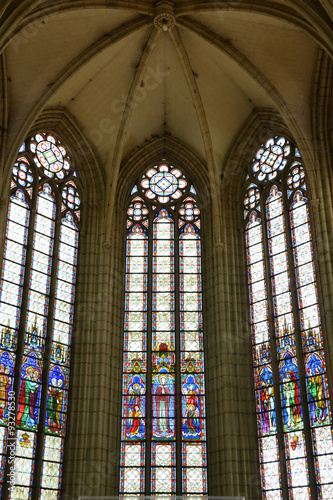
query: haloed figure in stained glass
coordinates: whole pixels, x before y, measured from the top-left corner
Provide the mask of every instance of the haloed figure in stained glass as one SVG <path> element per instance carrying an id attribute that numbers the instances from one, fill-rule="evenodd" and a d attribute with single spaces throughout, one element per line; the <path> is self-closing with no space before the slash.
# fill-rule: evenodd
<path id="1" fill-rule="evenodd" d="M 275 402 L 274 395 L 273 376 L 272 372 L 266 365 L 260 372 L 259 376 L 260 396 L 260 403 L 262 419 L 262 432 L 268 435 L 276 431 L 276 425 Z"/>
<path id="2" fill-rule="evenodd" d="M 65 374 L 62 368 L 56 365 L 50 372 L 49 379 L 52 385 L 49 385 L 48 389 L 47 408 L 46 424 L 48 425 L 48 429 L 55 434 L 59 434 L 64 424 L 63 420 L 64 420 L 63 414 L 64 406 L 64 393 L 63 388 L 65 381 Z"/>
<path id="3" fill-rule="evenodd" d="M 40 372 L 41 368 L 40 364 L 34 356 L 26 358 L 26 363 L 23 364 L 22 375 L 23 377 L 21 383 L 19 402 L 19 410 L 17 416 L 17 425 L 24 428 L 36 429 L 36 420 L 38 413 L 36 415 L 36 409 L 37 399 L 38 401 L 40 396 L 39 386 Z"/>
<path id="4" fill-rule="evenodd" d="M 300 425 L 302 425 L 302 409 L 300 405 L 300 393 L 298 369 L 296 363 L 292 361 L 291 353 L 286 353 L 284 360 L 284 365 L 281 370 L 280 375 L 283 382 L 282 389 L 282 393 L 284 421 L 285 428 L 290 429 L 296 429 Z"/>
<path id="5" fill-rule="evenodd" d="M 129 380 L 128 393 L 129 394 L 128 401 L 127 415 L 128 415 L 126 435 L 128 438 L 137 439 L 143 437 L 145 429 L 143 417 L 142 408 L 144 405 L 145 383 L 139 375 L 136 375 Z"/>
<path id="6" fill-rule="evenodd" d="M 168 375 L 161 375 L 155 378 L 156 382 L 158 381 L 158 384 L 154 392 L 155 393 L 156 415 L 156 430 L 155 432 L 161 436 L 166 436 L 172 434 L 172 430 L 170 428 L 169 412 L 170 406 L 170 390 L 168 386 Z"/>
<path id="7" fill-rule="evenodd" d="M 199 415 L 200 417 L 199 408 L 198 387 L 192 375 L 186 376 L 186 381 L 183 385 L 183 392 L 185 396 L 186 402 L 186 415 L 185 424 L 183 432 L 184 436 L 191 438 L 196 437 L 200 437 L 200 422 Z"/>

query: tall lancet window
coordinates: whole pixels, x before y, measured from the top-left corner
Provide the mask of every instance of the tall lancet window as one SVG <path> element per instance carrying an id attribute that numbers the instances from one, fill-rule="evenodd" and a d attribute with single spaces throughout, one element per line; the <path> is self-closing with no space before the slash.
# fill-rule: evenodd
<path id="1" fill-rule="evenodd" d="M 284 137 L 276 136 L 271 138 L 261 146 L 251 164 L 249 170 L 244 205 L 245 231 L 248 272 L 254 367 L 262 485 L 262 497 L 266 499 L 328 500 L 333 498 L 333 454 L 331 416 L 321 320 L 318 299 L 306 179 L 301 157 L 294 143 Z"/>
<path id="2" fill-rule="evenodd" d="M 53 135 L 41 132 L 26 140 L 22 145 L 12 172 L 0 290 L 0 412 L 1 492 L 2 498 L 29 500 L 33 494 L 42 499 L 55 500 L 60 498 L 61 481 L 67 410 L 70 354 L 80 215 L 80 200 L 77 188 L 78 182 L 73 163 L 60 140 Z"/>
<path id="3" fill-rule="evenodd" d="M 120 492 L 128 494 L 203 494 L 207 493 L 206 464 L 205 403 L 202 304 L 200 217 L 195 189 L 180 170 L 166 164 L 161 164 L 148 170 L 132 190 L 127 211 L 126 283 L 122 423 L 122 442 Z"/>

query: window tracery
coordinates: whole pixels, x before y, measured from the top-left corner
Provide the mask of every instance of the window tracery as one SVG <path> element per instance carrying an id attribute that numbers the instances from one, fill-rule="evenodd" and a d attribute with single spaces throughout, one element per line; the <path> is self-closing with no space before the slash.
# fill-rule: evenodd
<path id="1" fill-rule="evenodd" d="M 192 493 L 200 495 L 207 493 L 206 461 L 205 407 L 203 340 L 200 220 L 200 210 L 197 203 L 196 192 L 180 169 L 166 164 L 160 164 L 146 171 L 132 191 L 127 210 L 127 229 L 125 315 L 121 471 L 120 490 L 121 494 L 185 494 Z"/>
<path id="2" fill-rule="evenodd" d="M 11 499 L 30 499 L 33 491 L 40 491 L 40 498 L 51 500 L 60 498 L 64 443 L 66 431 L 71 338 L 72 332 L 81 202 L 77 187 L 78 181 L 73 162 L 67 152 L 63 143 L 52 133 L 39 132 L 25 141 L 21 147 L 12 172 L 0 290 L 0 355 L 1 398 L 0 421 L 1 481 L 2 494 Z"/>
<path id="3" fill-rule="evenodd" d="M 244 202 L 244 214 L 254 368 L 262 486 L 262 498 L 306 499 L 315 498 L 329 499 L 333 496 L 332 465 L 333 453 L 331 415 L 322 333 L 322 325 L 319 307 L 305 172 L 300 154 L 293 142 L 285 137 L 277 136 L 268 139 L 259 149 L 250 166 Z"/>

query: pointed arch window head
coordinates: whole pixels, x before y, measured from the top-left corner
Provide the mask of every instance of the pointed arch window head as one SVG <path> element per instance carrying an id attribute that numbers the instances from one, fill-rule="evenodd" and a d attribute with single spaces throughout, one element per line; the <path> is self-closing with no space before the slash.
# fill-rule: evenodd
<path id="1" fill-rule="evenodd" d="M 268 139 L 258 150 L 249 168 L 244 203 L 245 230 L 253 352 L 262 488 L 262 497 L 268 499 L 328 499 L 333 497 L 332 463 L 333 453 L 331 415 L 316 278 L 305 172 L 300 154 L 292 140 L 277 136 Z"/>
<path id="2" fill-rule="evenodd" d="M 0 290 L 0 416 L 1 492 L 2 498 L 30 500 L 32 494 L 38 493 L 41 499 L 60 499 L 62 467 L 67 415 L 70 353 L 81 204 L 78 180 L 74 165 L 63 144 L 55 135 L 40 131 L 22 144 L 12 172 Z"/>
<path id="3" fill-rule="evenodd" d="M 200 216 L 195 190 L 180 169 L 163 163 L 148 170 L 132 190 L 127 209 L 126 283 L 123 384 L 122 442 L 120 494 L 195 494 L 199 496 L 207 493 L 206 461 L 205 405 L 202 306 Z"/>

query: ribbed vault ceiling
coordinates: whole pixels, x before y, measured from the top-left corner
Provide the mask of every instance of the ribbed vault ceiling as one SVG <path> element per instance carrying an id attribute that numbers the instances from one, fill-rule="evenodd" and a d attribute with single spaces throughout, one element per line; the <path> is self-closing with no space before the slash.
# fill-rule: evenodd
<path id="1" fill-rule="evenodd" d="M 109 186 L 114 186 L 123 160 L 137 147 L 154 138 L 169 135 L 186 143 L 205 160 L 212 181 L 219 176 L 229 149 L 254 108 L 272 108 L 278 110 L 296 137 L 299 131 L 311 138 L 311 95 L 319 46 L 331 51 L 331 25 L 327 14 L 318 2 L 292 1 L 277 1 L 191 2 L 179 0 L 174 7 L 175 27 L 166 31 L 154 26 L 154 18 L 161 8 L 149 2 L 85 1 L 23 1 L 19 2 L 4 2 L 1 38 L 8 81 L 8 151 L 12 151 L 44 108 L 62 107 L 72 114 L 86 136 L 94 145 L 102 163 Z"/>

